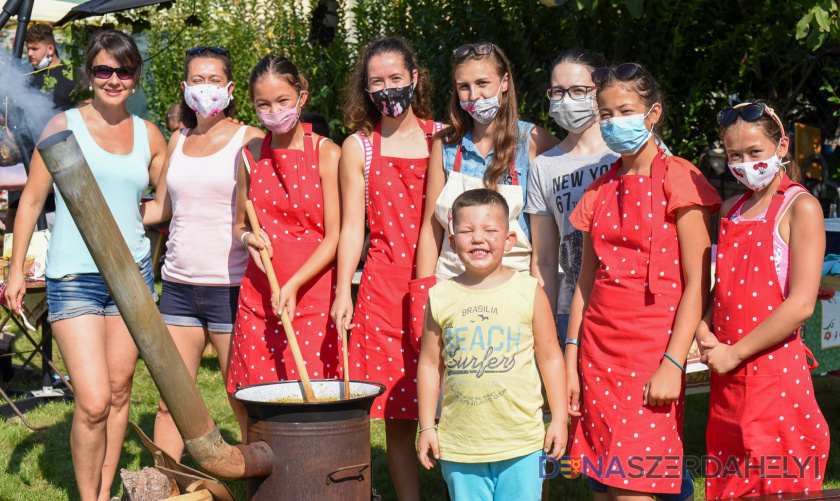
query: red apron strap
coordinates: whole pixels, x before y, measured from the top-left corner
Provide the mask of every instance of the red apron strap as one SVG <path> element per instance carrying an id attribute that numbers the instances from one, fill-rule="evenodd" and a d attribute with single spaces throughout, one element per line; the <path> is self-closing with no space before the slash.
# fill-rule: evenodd
<path id="1" fill-rule="evenodd" d="M 799 335 L 799 331 L 797 329 L 796 334 L 805 353 L 806 357 L 806 362 L 808 365 L 809 370 L 813 370 L 820 366 L 816 360 L 814 356 L 812 351 L 806 346 Z M 808 363 L 808 358 L 810 358 L 814 363 Z"/>
<path id="2" fill-rule="evenodd" d="M 793 184 L 789 178 L 785 173 L 782 173 L 782 179 L 780 184 L 777 188 L 770 205 L 765 214 L 765 221 L 775 221 L 779 211 L 780 211 L 784 202 L 786 192 Z"/>
<path id="3" fill-rule="evenodd" d="M 651 165 L 651 200 L 653 219 L 651 227 L 651 241 L 648 268 L 648 286 L 652 294 L 661 294 L 664 288 L 661 286 L 659 278 L 665 268 L 666 258 L 663 252 L 658 252 L 659 245 L 663 229 L 661 225 L 665 218 L 667 210 L 667 202 L 665 198 L 664 178 L 665 176 L 666 164 L 662 150 L 657 145 L 657 152 Z"/>
<path id="4" fill-rule="evenodd" d="M 417 120 L 420 126 L 424 131 L 429 151 L 431 152 L 432 147 L 434 142 L 434 138 L 435 124 L 434 120 L 428 119 L 424 122 L 419 118 L 415 117 Z"/>
<path id="5" fill-rule="evenodd" d="M 308 123 L 301 123 L 304 133 L 304 157 L 307 167 L 314 165 L 318 166 L 318 158 L 314 150 L 314 139 L 312 136 L 312 125 Z"/>
<path id="6" fill-rule="evenodd" d="M 726 220 L 732 218 L 740 209 L 749 197 L 751 196 L 752 192 L 748 191 L 740 197 L 732 207 L 726 216 Z"/>
<path id="7" fill-rule="evenodd" d="M 509 170 L 510 170 L 511 181 L 511 185 L 517 186 L 519 185 L 519 181 L 518 174 L 515 168 L 515 156 L 511 163 Z"/>
<path id="8" fill-rule="evenodd" d="M 433 120 L 426 120 L 425 123 L 419 118 L 415 117 L 424 133 L 430 153 L 434 142 L 434 136 L 435 124 Z M 381 121 L 378 121 L 374 129 L 372 141 L 373 156 L 379 156 L 381 145 Z M 459 165 L 459 170 L 460 168 L 460 162 Z"/>
<path id="9" fill-rule="evenodd" d="M 264 138 L 261 144 L 260 153 L 260 157 L 256 162 L 251 154 L 247 145 L 242 147 L 242 150 L 246 158 L 246 165 L 249 178 L 253 179 L 254 172 L 251 172 L 259 166 L 259 160 L 265 159 L 273 159 L 270 143 L 271 143 L 272 133 L 269 131 Z M 250 191 L 247 197 L 250 198 Z M 271 167 L 276 169 L 276 165 Z"/>
<path id="10" fill-rule="evenodd" d="M 260 156 L 259 160 L 262 160 L 264 158 L 268 159 L 272 159 L 273 157 L 271 145 L 271 141 L 273 136 L 273 133 L 269 131 L 266 135 L 261 145 L 260 152 Z"/>
<path id="11" fill-rule="evenodd" d="M 765 213 L 764 221 L 775 221 L 777 215 L 783 204 L 785 194 L 789 188 L 800 185 L 792 182 L 786 174 L 782 172 L 782 180 L 774 195 L 770 205 Z M 728 220 L 738 213 L 744 204 L 749 198 L 754 191 L 749 191 L 740 197 L 730 210 L 726 217 Z"/>
<path id="12" fill-rule="evenodd" d="M 381 120 L 375 125 L 371 140 L 372 150 L 372 154 L 374 158 L 380 156 L 381 146 Z"/>
<path id="13" fill-rule="evenodd" d="M 453 172 L 461 172 L 462 152 L 462 147 L 460 142 L 457 148 L 454 164 L 453 167 Z M 511 185 L 518 186 L 519 184 L 518 174 L 515 169 L 515 157 L 509 169 L 511 178 Z"/>
<path id="14" fill-rule="evenodd" d="M 241 148 L 242 152 L 246 159 L 246 168 L 248 172 L 249 176 L 253 174 L 252 169 L 256 167 L 257 163 L 253 158 L 251 154 L 247 145 Z"/>

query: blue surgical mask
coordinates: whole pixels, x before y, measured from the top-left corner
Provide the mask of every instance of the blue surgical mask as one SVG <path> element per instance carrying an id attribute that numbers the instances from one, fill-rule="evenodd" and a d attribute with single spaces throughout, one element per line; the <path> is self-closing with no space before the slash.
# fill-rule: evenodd
<path id="1" fill-rule="evenodd" d="M 645 125 L 645 119 L 652 110 L 652 108 L 644 115 L 640 113 L 633 115 L 609 118 L 600 122 L 600 128 L 602 137 L 610 149 L 618 154 L 629 155 L 635 154 L 648 140 L 652 134 L 653 127 L 649 131 Z"/>

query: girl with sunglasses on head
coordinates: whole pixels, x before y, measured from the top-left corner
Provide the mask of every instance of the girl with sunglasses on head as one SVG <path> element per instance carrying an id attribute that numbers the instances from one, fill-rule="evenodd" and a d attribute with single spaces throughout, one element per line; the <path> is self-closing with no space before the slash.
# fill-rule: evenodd
<path id="1" fill-rule="evenodd" d="M 665 155 L 655 142 L 653 130 L 662 117 L 662 99 L 656 80 L 638 64 L 628 63 L 593 71 L 602 136 L 609 148 L 621 155 L 608 172 L 590 185 L 571 215 L 571 223 L 584 232 L 581 268 L 570 311 L 566 352 L 569 410 L 572 417 L 570 456 L 587 458 L 593 464 L 606 457 L 621 464 L 607 466 L 601 475 L 588 471 L 595 492 L 608 490 L 608 496 L 616 500 L 691 499 L 693 491 L 681 493 L 683 404 L 685 391 L 684 364 L 709 291 L 710 216 L 720 205 L 720 197 L 695 167 L 684 159 Z M 634 476 L 614 474 L 620 470 L 640 472 Z M 665 459 L 641 459 L 653 456 Z"/>
<path id="2" fill-rule="evenodd" d="M 533 251 L 531 261 L 531 274 L 540 281 L 547 294 L 556 316 L 558 335 L 561 345 L 565 341 L 570 307 L 580 269 L 583 233 L 568 222 L 572 212 L 589 184 L 608 171 L 619 155 L 608 148 L 601 135 L 598 124 L 599 119 L 591 73 L 607 64 L 601 55 L 582 48 L 570 48 L 560 53 L 552 65 L 550 87 L 547 92 L 550 103 L 550 115 L 568 134 L 561 143 L 534 159 L 529 172 L 529 187 L 525 212 L 530 215 Z"/>
<path id="3" fill-rule="evenodd" d="M 120 457 L 129 414 L 129 399 L 138 351 L 60 193 L 56 190 L 56 217 L 47 253 L 46 288 L 49 321 L 74 387 L 75 403 L 70 441 L 77 487 L 82 501 L 107 500 Z M 91 106 L 69 110 L 52 118 L 42 134 L 42 139 L 64 130 L 72 131 L 121 233 L 138 266 L 151 294 L 155 294 L 149 241 L 145 236 L 139 208 L 141 196 L 150 184 L 156 186 L 166 152 L 166 142 L 157 127 L 127 112 L 126 101 L 138 86 L 143 59 L 135 43 L 127 34 L 113 30 L 102 30 L 92 36 L 85 51 L 84 68 L 89 87 L 94 95 Z M 37 150 L 32 159 L 29 175 L 15 223 L 12 260 L 5 296 L 11 311 L 19 311 L 25 293 L 24 258 L 38 217 L 54 183 Z"/>
<path id="4" fill-rule="evenodd" d="M 350 367 L 358 377 L 383 382 L 387 389 L 372 405 L 371 418 L 384 418 L 389 469 L 400 501 L 420 499 L 419 473 L 414 446 L 418 419 L 416 377 L 418 353 L 409 338 L 408 283 L 415 275 L 415 253 L 423 213 L 427 166 L 434 133 L 440 130 L 440 124 L 432 121 L 429 74 L 418 63 L 416 54 L 403 39 L 385 38 L 372 43 L 365 49 L 349 82 L 345 100 L 345 120 L 350 130 L 358 130 L 343 144 L 340 171 L 343 212 L 338 257 L 338 277 L 335 302 L 331 314 L 336 324 L 351 331 Z M 363 249 L 366 217 L 370 233 L 370 241 L 354 313 L 351 295 L 351 282 Z"/>
<path id="5" fill-rule="evenodd" d="M 233 393 L 241 386 L 300 378 L 280 317 L 284 309 L 292 322 L 309 377 L 313 379 L 328 379 L 339 377 L 339 348 L 341 341 L 328 312 L 334 299 L 336 250 L 339 236 L 340 209 L 338 179 L 339 148 L 328 139 L 312 133 L 311 125 L 300 122 L 299 117 L 308 100 L 307 81 L 294 64 L 283 56 L 267 55 L 252 70 L 249 80 L 249 93 L 260 121 L 269 131 L 263 140 L 253 139 L 243 150 L 238 170 L 234 238 L 248 249 L 250 256 L 241 283 L 227 384 L 228 393 Z M 281 290 L 279 298 L 273 295 L 259 255 L 264 247 L 273 258 L 272 265 Z M 253 203 L 261 228 L 252 228 L 245 209 L 248 199 Z"/>
<path id="6" fill-rule="evenodd" d="M 807 357 L 814 358 L 799 336 L 801 325 L 812 315 L 817 297 L 825 248 L 825 231 L 821 205 L 799 183 L 801 174 L 790 153 L 791 142 L 778 115 L 764 101 L 754 100 L 720 112 L 718 117 L 731 171 L 750 191 L 722 203 L 714 297 L 697 329 L 696 338 L 702 352 L 701 360 L 712 370 L 707 441 L 708 453 L 706 499 L 814 491 L 821 490 L 830 441 L 828 426 L 815 399 Z M 731 458 L 738 458 L 738 474 L 732 467 Z M 767 457 L 775 457 L 772 467 Z"/>
<path id="7" fill-rule="evenodd" d="M 187 51 L 184 62 L 183 101 L 179 107 L 180 120 L 186 128 L 174 132 L 170 139 L 167 154 L 155 199 L 146 203 L 142 209 L 144 226 L 171 218 L 166 256 L 162 271 L 162 293 L 159 310 L 194 380 L 208 339 L 216 349 L 223 378 L 227 379 L 231 341 L 241 280 L 247 263 L 248 251 L 232 238 L 238 163 L 242 146 L 263 137 L 260 129 L 234 124 L 225 118 L 235 116 L 231 60 L 227 49 L 216 47 L 197 47 Z M 154 442 L 178 461 L 181 457 L 185 445 L 161 398 L 154 431 Z M 240 423 L 246 422 L 244 407 L 229 394 L 229 401 Z"/>
<path id="8" fill-rule="evenodd" d="M 499 47 L 491 43 L 478 43 L 461 46 L 453 51 L 452 62 L 453 91 L 450 103 L 450 126 L 442 131 L 432 149 L 426 195 L 429 202 L 426 207 L 418 247 L 417 280 L 413 281 L 411 298 L 412 336 L 419 339 L 428 290 L 437 281 L 449 279 L 464 272 L 463 264 L 448 242 L 451 231 L 451 206 L 456 197 L 467 190 L 488 187 L 504 196 L 510 208 L 510 230 L 516 233 L 516 243 L 504 256 L 503 265 L 518 272 L 530 273 L 531 253 L 529 217 L 523 211 L 528 190 L 528 176 L 531 163 L 535 157 L 555 146 L 560 141 L 543 129 L 530 123 L 519 120 L 516 93 L 508 59 Z"/>

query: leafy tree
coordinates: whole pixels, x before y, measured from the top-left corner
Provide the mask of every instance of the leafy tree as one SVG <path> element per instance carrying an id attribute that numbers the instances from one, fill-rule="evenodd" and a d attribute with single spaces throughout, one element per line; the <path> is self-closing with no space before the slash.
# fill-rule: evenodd
<path id="1" fill-rule="evenodd" d="M 727 103 L 727 96 L 762 97 L 781 104 L 789 98 L 808 63 L 808 45 L 796 40 L 802 29 L 793 30 L 807 10 L 797 0 L 664 0 L 644 3 L 640 0 L 571 0 L 552 8 L 534 0 L 371 0 L 343 1 L 335 41 L 327 48 L 308 45 L 309 13 L 318 3 L 312 0 L 196 0 L 148 8 L 126 15 L 118 21 L 135 29 L 145 29 L 151 55 L 145 77 L 152 119 L 162 124 L 169 105 L 180 100 L 184 49 L 200 45 L 222 45 L 231 50 L 234 65 L 235 95 L 241 113 L 238 119 L 251 124 L 258 123 L 247 95 L 247 80 L 251 67 L 268 52 L 286 55 L 300 67 L 310 82 L 310 110 L 326 115 L 337 141 L 350 132 L 341 127 L 341 91 L 362 47 L 377 36 L 400 35 L 411 42 L 431 74 L 437 119 L 447 121 L 451 86 L 451 51 L 461 44 L 483 40 L 495 42 L 508 55 L 519 98 L 521 117 L 562 135 L 548 115 L 548 102 L 545 96 L 551 63 L 560 51 L 578 45 L 602 52 L 613 63 L 632 61 L 642 63 L 656 75 L 665 94 L 667 114 L 662 133 L 674 153 L 696 160 L 701 149 L 718 138 L 714 117 Z M 819 0 L 836 10 L 836 4 Z"/>
<path id="2" fill-rule="evenodd" d="M 798 22 L 796 26 L 796 39 L 805 39 L 808 46 L 811 50 L 816 50 L 823 46 L 827 41 L 840 39 L 840 13 L 837 2 L 833 0 L 811 0 L 811 6 Z"/>
<path id="3" fill-rule="evenodd" d="M 149 98 L 150 113 L 156 122 L 164 123 L 168 107 L 182 99 L 180 84 L 184 77 L 183 63 L 185 50 L 197 46 L 215 45 L 227 48 L 231 53 L 235 86 L 234 94 L 239 112 L 238 120 L 251 124 L 259 124 L 254 109 L 248 97 L 248 80 L 251 70 L 261 58 L 271 53 L 284 55 L 297 64 L 308 80 L 310 97 L 309 110 L 324 113 L 332 129 L 341 127 L 340 85 L 348 71 L 349 45 L 339 42 L 347 37 L 342 15 L 335 42 L 329 48 L 313 47 L 306 42 L 309 26 L 308 10 L 318 3 L 301 0 L 266 2 L 250 0 L 197 0 L 192 4 L 182 2 L 152 16 L 150 29 L 146 32 L 151 54 L 146 74 L 146 87 L 154 89 Z"/>

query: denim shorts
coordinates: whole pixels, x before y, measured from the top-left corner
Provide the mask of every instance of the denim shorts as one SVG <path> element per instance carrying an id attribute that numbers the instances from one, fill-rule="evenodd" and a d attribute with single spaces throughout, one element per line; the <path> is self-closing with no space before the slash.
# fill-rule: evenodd
<path id="1" fill-rule="evenodd" d="M 663 501 L 685 501 L 693 498 L 694 494 L 694 487 L 690 472 L 683 466 L 683 472 L 684 472 L 679 494 L 655 494 L 657 499 Z M 588 482 L 590 489 L 594 492 L 603 494 L 608 492 L 608 487 L 592 477 L 587 477 Z"/>
<path id="2" fill-rule="evenodd" d="M 240 286 L 207 286 L 186 284 L 164 280 L 162 284 L 162 296 L 160 304 L 160 311 L 164 320 L 167 325 L 190 327 L 203 327 L 213 332 L 226 333 L 233 332 Z"/>
<path id="3" fill-rule="evenodd" d="M 48 310 L 48 321 L 52 323 L 61 320 L 73 318 L 83 315 L 118 316 L 119 312 L 101 275 L 97 273 L 69 274 L 57 279 L 46 277 L 46 295 Z M 151 259 L 147 254 L 137 265 L 146 284 L 154 299 L 158 300 L 154 285 L 154 278 Z"/>
<path id="4" fill-rule="evenodd" d="M 570 314 L 557 314 L 555 321 L 556 325 L 556 329 L 558 338 L 561 348 L 565 349 L 565 342 L 568 336 L 568 325 Z"/>

